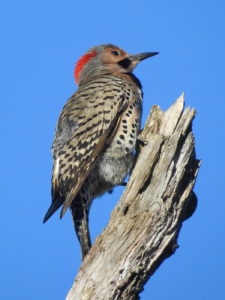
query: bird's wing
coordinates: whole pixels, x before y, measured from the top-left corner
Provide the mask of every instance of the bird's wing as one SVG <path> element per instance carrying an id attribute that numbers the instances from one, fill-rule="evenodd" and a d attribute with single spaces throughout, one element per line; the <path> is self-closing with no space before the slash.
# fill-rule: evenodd
<path id="1" fill-rule="evenodd" d="M 65 106 L 60 117 L 53 147 L 53 152 L 55 157 L 53 170 L 52 183 L 53 204 L 56 200 L 59 204 L 54 206 L 58 208 L 62 203 L 57 199 L 58 195 L 66 195 L 63 202 L 63 206 L 60 217 L 62 217 L 80 189 L 86 178 L 92 169 L 96 159 L 113 132 L 120 119 L 121 114 L 127 106 L 128 100 L 125 96 L 123 88 L 109 84 L 104 83 L 104 89 L 98 82 L 98 88 L 94 89 L 93 93 L 88 95 L 87 90 L 92 88 L 92 86 L 81 88 L 78 92 L 74 94 Z"/>

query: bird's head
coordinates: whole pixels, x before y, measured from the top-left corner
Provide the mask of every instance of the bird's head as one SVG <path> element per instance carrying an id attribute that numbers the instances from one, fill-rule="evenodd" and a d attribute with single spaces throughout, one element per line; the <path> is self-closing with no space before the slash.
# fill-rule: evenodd
<path id="1" fill-rule="evenodd" d="M 74 72 L 75 79 L 78 85 L 80 85 L 87 81 L 100 76 L 109 74 L 128 73 L 132 72 L 133 70 L 139 62 L 147 58 L 158 54 L 158 52 L 149 52 L 132 55 L 129 54 L 115 45 L 107 44 L 93 47 L 85 54 L 79 59 L 76 65 Z"/>

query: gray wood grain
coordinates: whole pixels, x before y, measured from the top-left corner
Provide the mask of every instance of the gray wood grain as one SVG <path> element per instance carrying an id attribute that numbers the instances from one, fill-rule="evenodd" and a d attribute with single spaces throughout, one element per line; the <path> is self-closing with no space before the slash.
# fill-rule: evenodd
<path id="1" fill-rule="evenodd" d="M 195 209 L 197 199 L 192 190 L 195 182 L 200 165 L 200 161 L 195 159 L 194 137 L 192 131 L 192 124 L 195 114 L 195 110 L 188 107 L 184 110 L 184 95 L 181 95 L 177 100 L 167 111 L 163 112 L 158 106 L 154 106 L 140 136 L 139 156 L 123 195 L 112 213 L 108 226 L 104 230 L 97 238 L 89 253 L 85 258 L 73 285 L 67 296 L 67 300 L 89 300 L 125 299 L 129 300 L 138 299 L 145 283 L 165 259 L 174 253 L 177 247 L 177 238 L 183 221 L 192 214 Z M 145 146 L 143 141 L 148 142 Z"/>

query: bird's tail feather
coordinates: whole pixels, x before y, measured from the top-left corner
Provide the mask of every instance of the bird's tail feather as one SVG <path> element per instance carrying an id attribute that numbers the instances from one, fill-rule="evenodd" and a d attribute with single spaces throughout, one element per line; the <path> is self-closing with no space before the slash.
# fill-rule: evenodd
<path id="1" fill-rule="evenodd" d="M 78 194 L 78 196 L 76 197 L 76 201 L 73 202 L 71 206 L 71 211 L 73 219 L 75 230 L 80 243 L 82 255 L 82 261 L 89 251 L 91 247 L 91 241 L 89 229 L 88 218 L 88 210 L 85 206 L 81 205 L 83 204 Z"/>
<path id="2" fill-rule="evenodd" d="M 54 213 L 63 203 L 63 199 L 60 197 L 53 202 L 52 203 L 47 212 L 43 220 L 43 223 L 45 223 Z"/>

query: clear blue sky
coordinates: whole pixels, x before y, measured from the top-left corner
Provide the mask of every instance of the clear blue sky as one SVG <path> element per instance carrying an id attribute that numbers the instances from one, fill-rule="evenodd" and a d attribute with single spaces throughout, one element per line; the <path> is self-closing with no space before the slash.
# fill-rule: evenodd
<path id="1" fill-rule="evenodd" d="M 57 118 L 64 103 L 76 89 L 73 77 L 74 62 L 92 46 L 102 43 L 113 43 L 132 53 L 147 51 L 159 51 L 160 55 L 141 63 L 135 72 L 142 82 L 144 90 L 144 122 L 152 105 L 157 104 L 166 110 L 184 90 L 186 94 L 186 104 L 196 108 L 198 113 L 194 123 L 197 157 L 203 161 L 195 189 L 199 199 L 198 209 L 193 217 L 184 223 L 179 239 L 180 246 L 175 255 L 164 262 L 145 287 L 141 299 L 205 300 L 218 299 L 225 299 L 225 158 L 225 99 L 224 95 L 225 81 L 225 1 L 148 1 L 117 1 L 27 1 L 1 1 L 0 9 L 1 46 L 0 50 L 1 94 L 1 116 L 0 120 L 1 136 L 1 167 L 0 270 L 1 278 L 0 299 L 43 300 L 63 300 L 70 287 L 81 262 L 79 245 L 74 233 L 69 212 L 61 222 L 57 214 L 47 223 L 42 225 L 42 219 L 50 203 L 50 182 L 52 162 L 50 150 Z M 112 195 L 107 195 L 95 201 L 91 211 L 90 223 L 93 240 L 107 224 L 111 211 L 119 199 L 122 189 L 118 187 Z"/>

